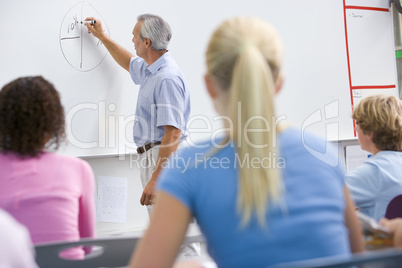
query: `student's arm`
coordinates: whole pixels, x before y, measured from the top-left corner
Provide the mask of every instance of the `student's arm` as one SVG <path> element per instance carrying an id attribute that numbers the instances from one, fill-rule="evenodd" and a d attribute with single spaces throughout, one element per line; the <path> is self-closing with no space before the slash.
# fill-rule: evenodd
<path id="1" fill-rule="evenodd" d="M 130 52 L 110 38 L 104 31 L 102 26 L 102 22 L 97 19 L 93 17 L 88 17 L 84 20 L 96 20 L 96 23 L 91 25 L 92 24 L 86 23 L 87 28 L 90 32 L 102 42 L 114 59 L 120 66 L 129 71 L 130 61 L 133 56 Z"/>
<path id="2" fill-rule="evenodd" d="M 169 194 L 163 191 L 157 193 L 157 201 L 151 217 L 149 226 L 144 236 L 136 247 L 135 251 L 131 259 L 130 264 L 130 268 L 139 267 L 159 268 L 162 267 L 172 267 L 184 238 L 191 218 L 191 213 L 188 208 L 175 198 Z"/>
<path id="3" fill-rule="evenodd" d="M 386 227 L 390 230 L 393 235 L 393 242 L 395 247 L 402 247 L 402 218 L 396 218 L 391 220 L 385 219 L 387 218 L 382 218 L 380 222 L 380 224 Z"/>
<path id="4" fill-rule="evenodd" d="M 154 199 L 154 193 L 157 179 L 162 169 L 163 163 L 168 160 L 169 156 L 176 151 L 182 135 L 181 130 L 175 127 L 171 126 L 164 126 L 165 132 L 162 138 L 158 156 L 158 159 L 151 179 L 144 189 L 140 201 L 141 205 L 150 205 L 153 203 L 150 201 Z"/>
<path id="5" fill-rule="evenodd" d="M 345 222 L 347 229 L 348 227 L 349 235 L 349 240 L 351 251 L 354 253 L 359 252 L 363 252 L 364 250 L 364 243 L 362 230 L 358 219 L 356 213 L 355 209 L 355 205 L 352 199 L 351 199 L 349 191 L 346 186 L 344 186 L 345 204 L 346 204 L 345 211 Z"/>

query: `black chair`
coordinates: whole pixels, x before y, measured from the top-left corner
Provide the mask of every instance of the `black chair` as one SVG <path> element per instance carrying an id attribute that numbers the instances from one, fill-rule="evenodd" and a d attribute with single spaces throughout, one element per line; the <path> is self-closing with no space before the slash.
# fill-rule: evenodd
<path id="1" fill-rule="evenodd" d="M 136 245 L 142 235 L 142 231 L 133 236 L 121 236 L 97 238 L 87 238 L 74 242 L 54 242 L 39 244 L 35 245 L 36 257 L 36 261 L 40 268 L 87 268 L 110 267 L 118 267 L 127 266 Z M 83 260 L 72 260 L 64 259 L 59 257 L 60 252 L 69 248 L 76 247 L 78 246 L 92 246 L 93 249 L 91 253 L 87 254 Z M 197 234 L 193 234 L 185 237 L 183 244 L 189 244 L 199 242 L 204 242 L 205 239 L 201 233 Z"/>
<path id="2" fill-rule="evenodd" d="M 363 267 L 368 268 L 398 268 L 402 267 L 402 249 L 397 249 L 391 248 L 391 249 L 372 251 L 352 255 L 348 257 L 343 257 L 337 256 L 320 258 L 287 263 L 279 264 L 269 267 L 272 268 L 339 268 Z"/>
<path id="3" fill-rule="evenodd" d="M 398 195 L 392 199 L 389 203 L 386 210 L 385 217 L 385 218 L 390 219 L 401 217 L 402 217 L 402 195 Z"/>
<path id="4" fill-rule="evenodd" d="M 40 268 L 86 268 L 127 266 L 134 249 L 139 239 L 138 237 L 105 237 L 107 238 L 81 239 L 80 241 L 72 242 L 59 242 L 39 244 L 35 246 L 36 254 L 36 261 Z M 59 254 L 62 250 L 79 246 L 90 246 L 94 247 L 92 252 L 85 256 L 85 259 L 81 260 L 69 260 L 60 258 Z"/>

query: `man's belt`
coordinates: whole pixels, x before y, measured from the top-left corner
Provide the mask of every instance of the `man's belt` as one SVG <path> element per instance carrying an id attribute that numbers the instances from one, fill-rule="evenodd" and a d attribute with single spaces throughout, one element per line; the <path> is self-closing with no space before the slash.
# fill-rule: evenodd
<path id="1" fill-rule="evenodd" d="M 152 143 L 148 143 L 142 146 L 137 148 L 137 153 L 140 154 L 141 154 L 147 151 L 156 146 L 161 144 L 161 142 L 150 142 Z"/>

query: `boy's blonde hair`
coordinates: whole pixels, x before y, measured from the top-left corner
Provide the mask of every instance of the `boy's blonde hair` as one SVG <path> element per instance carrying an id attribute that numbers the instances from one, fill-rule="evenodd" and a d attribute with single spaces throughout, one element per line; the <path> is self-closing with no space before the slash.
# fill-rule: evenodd
<path id="1" fill-rule="evenodd" d="M 356 123 L 363 132 L 365 134 L 374 133 L 372 140 L 376 147 L 380 150 L 402 151 L 402 105 L 401 100 L 393 96 L 377 95 L 364 98 L 355 108 L 352 116 L 356 121 Z"/>

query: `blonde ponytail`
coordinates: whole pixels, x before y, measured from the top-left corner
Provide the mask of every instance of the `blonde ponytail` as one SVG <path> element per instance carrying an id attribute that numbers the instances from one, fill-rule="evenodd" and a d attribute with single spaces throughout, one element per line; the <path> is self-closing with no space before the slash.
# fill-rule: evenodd
<path id="1" fill-rule="evenodd" d="M 275 166 L 263 167 L 263 159 L 277 157 L 277 151 L 275 122 L 274 95 L 274 84 L 271 72 L 268 65 L 259 50 L 253 45 L 246 44 L 246 46 L 239 55 L 234 68 L 230 90 L 231 94 L 230 109 L 230 118 L 235 118 L 239 115 L 241 120 L 234 120 L 233 125 L 233 139 L 237 147 L 237 158 L 240 166 L 239 179 L 239 190 L 237 202 L 238 209 L 242 214 L 242 224 L 245 225 L 250 221 L 253 210 L 255 210 L 260 224 L 264 226 L 266 211 L 270 200 L 276 200 L 279 198 L 280 186 L 280 178 L 278 170 Z M 247 132 L 252 129 L 259 130 L 267 129 L 269 131 L 260 133 L 254 132 Z"/>
<path id="2" fill-rule="evenodd" d="M 269 205 L 280 198 L 282 191 L 282 183 L 280 173 L 273 161 L 278 155 L 276 136 L 276 125 L 274 103 L 274 96 L 275 88 L 280 78 L 281 54 L 281 45 L 273 28 L 266 23 L 255 18 L 240 18 L 231 19 L 222 24 L 216 31 L 210 41 L 207 52 L 207 66 L 209 75 L 223 91 L 229 92 L 229 100 L 227 112 L 233 123 L 233 132 L 231 138 L 236 146 L 236 160 L 239 167 L 239 188 L 237 200 L 237 208 L 242 217 L 242 226 L 248 225 L 254 212 L 261 226 L 265 225 L 266 212 Z M 271 157 L 269 167 L 264 166 L 263 160 Z M 267 132 L 261 132 L 264 128 Z M 256 130 L 260 130 L 259 134 Z"/>

